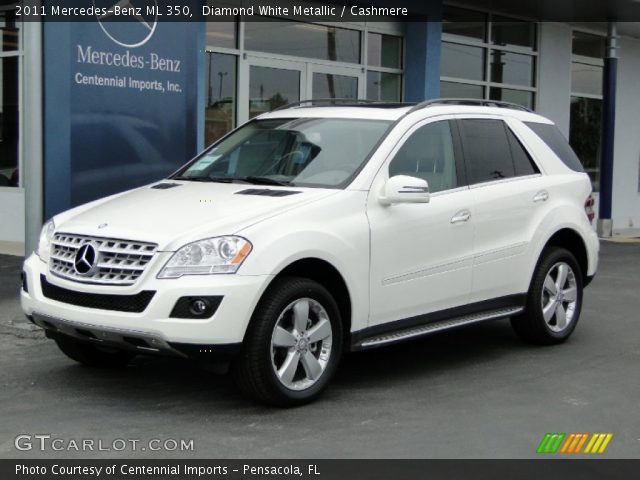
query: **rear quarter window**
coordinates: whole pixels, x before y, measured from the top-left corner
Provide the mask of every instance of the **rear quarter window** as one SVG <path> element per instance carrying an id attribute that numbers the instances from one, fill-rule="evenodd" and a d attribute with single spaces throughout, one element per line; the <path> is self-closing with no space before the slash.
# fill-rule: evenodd
<path id="1" fill-rule="evenodd" d="M 569 144 L 566 139 L 555 125 L 533 122 L 524 122 L 533 132 L 537 134 L 539 138 L 543 140 L 547 145 L 562 161 L 568 168 L 577 172 L 584 172 L 584 169 L 579 159 Z"/>

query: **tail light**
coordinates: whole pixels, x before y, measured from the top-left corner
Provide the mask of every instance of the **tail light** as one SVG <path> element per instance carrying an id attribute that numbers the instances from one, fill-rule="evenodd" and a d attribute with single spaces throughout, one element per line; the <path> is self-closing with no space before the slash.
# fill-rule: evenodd
<path id="1" fill-rule="evenodd" d="M 585 208 L 585 212 L 590 222 L 592 222 L 595 217 L 595 212 L 594 208 L 595 204 L 595 200 L 592 194 L 590 194 L 586 200 L 584 206 Z"/>

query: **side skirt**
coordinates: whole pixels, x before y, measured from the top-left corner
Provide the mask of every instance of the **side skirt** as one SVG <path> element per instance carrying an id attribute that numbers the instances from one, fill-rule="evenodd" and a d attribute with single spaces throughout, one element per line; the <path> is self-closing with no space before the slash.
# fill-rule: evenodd
<path id="1" fill-rule="evenodd" d="M 485 301 L 445 310 L 429 313 L 363 329 L 351 334 L 351 351 L 368 349 L 408 340 L 429 334 L 486 321 L 513 316 L 525 310 L 526 294 L 518 294 Z"/>

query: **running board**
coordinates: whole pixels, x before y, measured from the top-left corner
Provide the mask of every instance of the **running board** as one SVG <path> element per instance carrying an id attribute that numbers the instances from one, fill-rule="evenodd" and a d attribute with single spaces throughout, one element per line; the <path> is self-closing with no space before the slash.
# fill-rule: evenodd
<path id="1" fill-rule="evenodd" d="M 386 333 L 371 337 L 363 340 L 355 345 L 356 349 L 363 349 L 376 347 L 406 340 L 413 338 L 454 328 L 473 324 L 495 319 L 508 317 L 519 313 L 523 311 L 525 307 L 512 307 L 481 313 L 468 315 L 409 328 Z"/>

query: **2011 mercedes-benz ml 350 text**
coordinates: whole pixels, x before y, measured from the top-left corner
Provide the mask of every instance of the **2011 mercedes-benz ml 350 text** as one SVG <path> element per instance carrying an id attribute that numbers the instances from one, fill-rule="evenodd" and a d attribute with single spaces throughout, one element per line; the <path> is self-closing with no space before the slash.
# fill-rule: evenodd
<path id="1" fill-rule="evenodd" d="M 590 181 L 574 153 L 552 122 L 525 109 L 499 102 L 436 100 L 414 105 L 399 104 L 303 102 L 259 116 L 226 136 L 165 180 L 79 206 L 55 216 L 44 225 L 36 251 L 24 262 L 21 308 L 70 358 L 89 366 L 126 366 L 136 354 L 160 353 L 189 358 L 222 370 L 229 367 L 242 391 L 272 405 L 295 405 L 311 401 L 328 385 L 344 352 L 377 347 L 452 328 L 507 317 L 518 335 L 527 341 L 543 344 L 561 343 L 571 335 L 580 317 L 584 289 L 597 270 L 599 241 L 591 226 L 593 207 Z"/>

